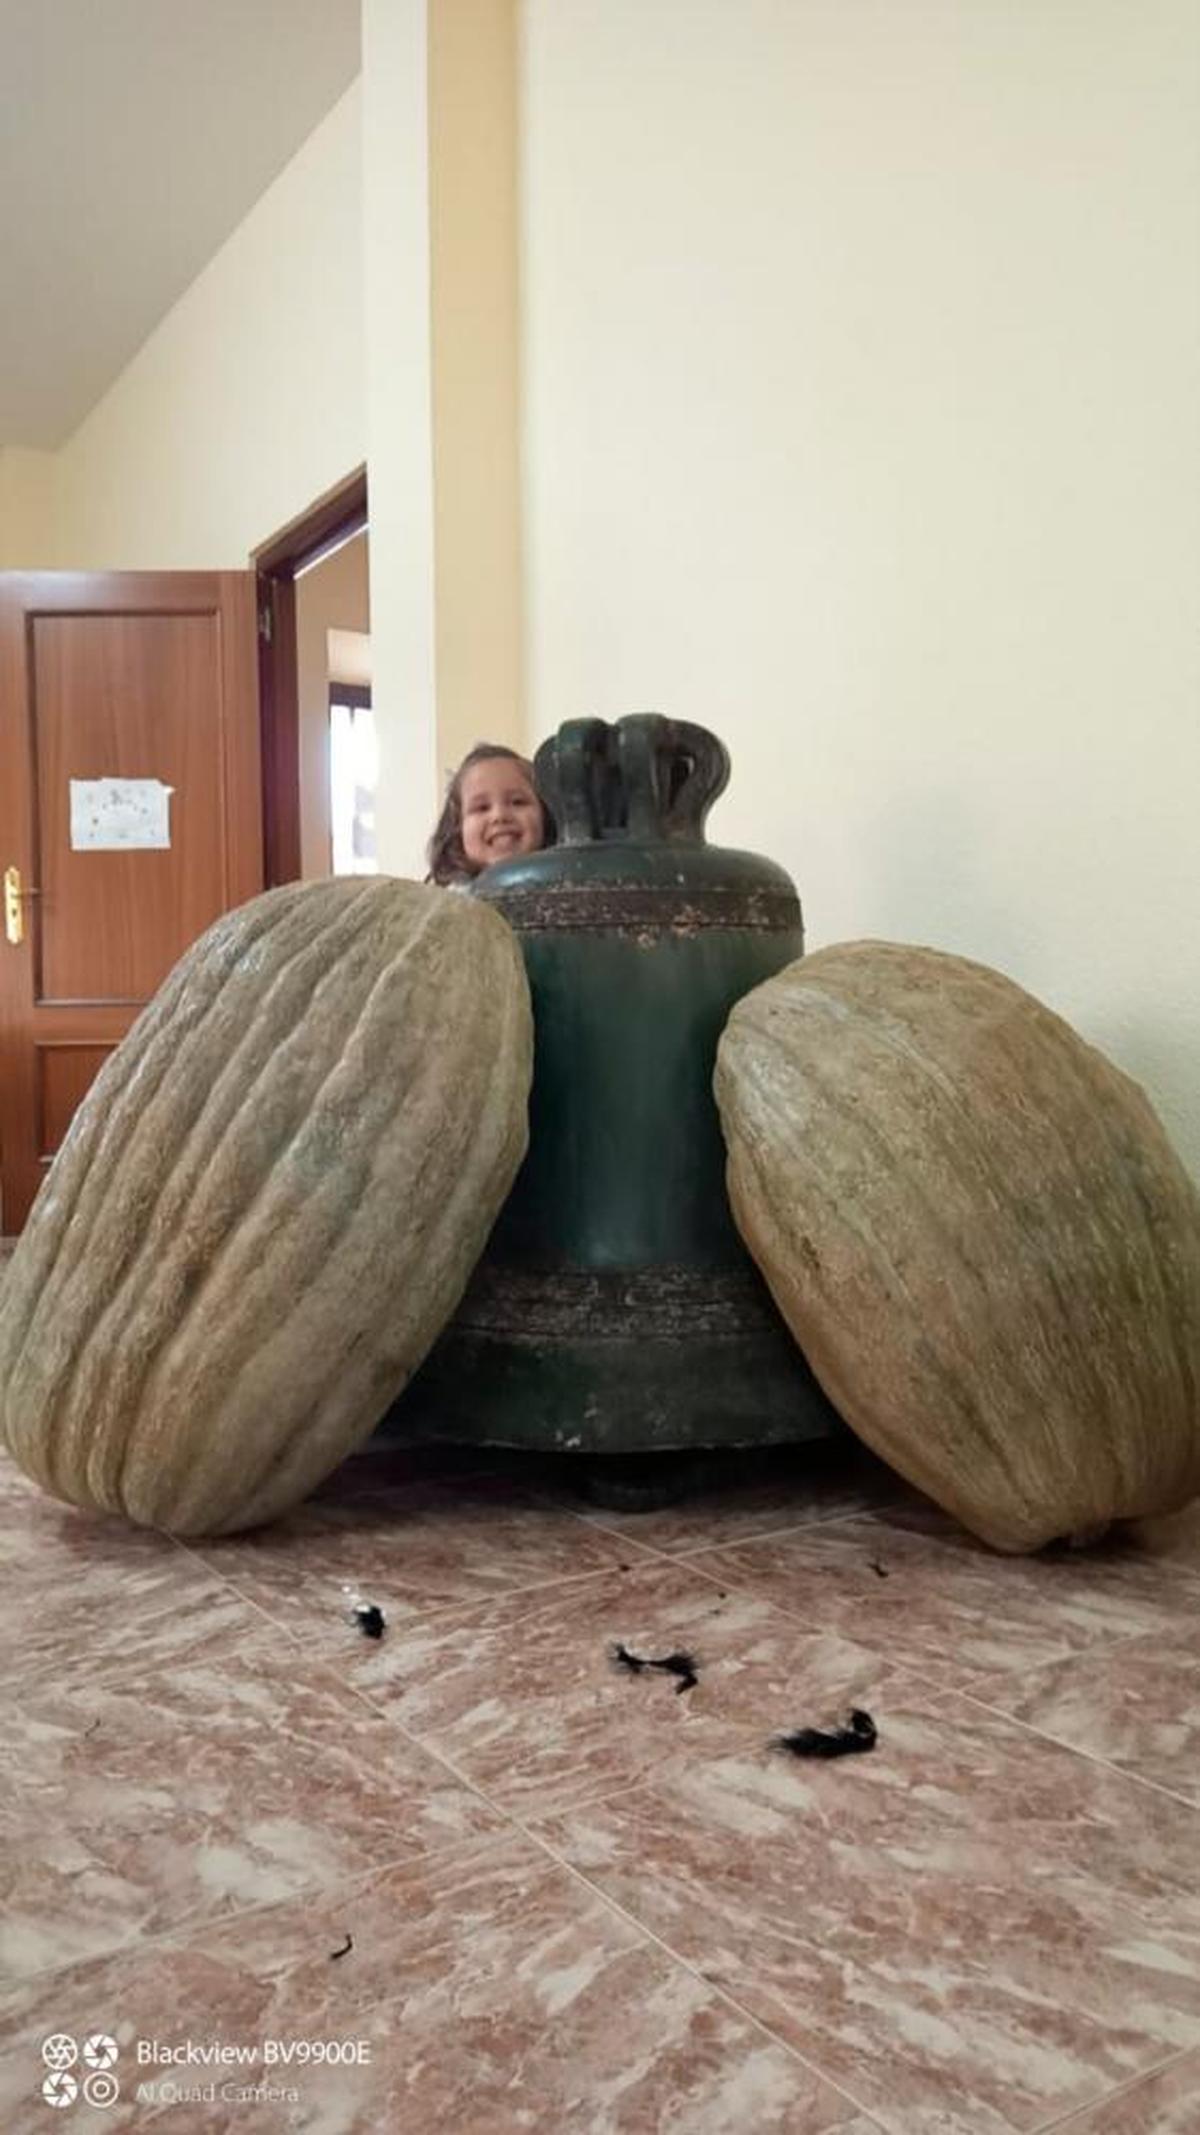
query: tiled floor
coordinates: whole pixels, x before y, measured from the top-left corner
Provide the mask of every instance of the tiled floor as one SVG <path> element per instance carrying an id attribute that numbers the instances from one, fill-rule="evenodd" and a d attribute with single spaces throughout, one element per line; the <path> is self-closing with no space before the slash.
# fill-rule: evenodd
<path id="1" fill-rule="evenodd" d="M 840 1455 L 654 1515 L 589 1511 L 560 1476 L 510 1460 L 488 1472 L 441 1472 L 393 1451 L 362 1456 L 287 1524 L 258 1536 L 188 1547 L 55 1506 L 0 1463 L 0 1671 L 8 1680 L 0 1775 L 5 1894 L 0 1939 L 0 2127 L 9 2135 L 43 2129 L 314 2135 L 776 2135 L 1197 2135 L 1200 2101 L 1200 1508 L 1098 1552 L 1019 1561 L 990 1556 L 868 1462 Z M 55 2114 L 41 2096 L 47 2034 L 115 2036 L 119 2098 Z M 871 1710 L 880 1735 L 874 1754 L 828 1763 L 794 1762 L 770 1738 L 787 1726 L 837 1723 L 854 1704 Z M 653 1653 L 686 1646 L 700 1661 L 695 1689 L 613 1667 L 613 1640 Z M 137 2041 L 261 2051 L 245 2064 L 137 2065 Z M 311 2043 L 364 2041 L 361 2061 L 302 2065 Z M 373 1643 L 350 1620 L 356 1596 L 384 1609 L 387 1633 Z M 265 2068 L 268 2039 L 302 2058 Z M 267 2079 L 282 2096 L 233 2097 Z"/>

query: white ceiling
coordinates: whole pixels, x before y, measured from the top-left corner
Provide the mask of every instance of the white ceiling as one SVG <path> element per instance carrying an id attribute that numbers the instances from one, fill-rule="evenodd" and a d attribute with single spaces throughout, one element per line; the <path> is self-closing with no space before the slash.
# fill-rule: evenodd
<path id="1" fill-rule="evenodd" d="M 57 446 L 72 430 L 355 77 L 359 69 L 359 0 L 0 0 L 0 445 Z"/>

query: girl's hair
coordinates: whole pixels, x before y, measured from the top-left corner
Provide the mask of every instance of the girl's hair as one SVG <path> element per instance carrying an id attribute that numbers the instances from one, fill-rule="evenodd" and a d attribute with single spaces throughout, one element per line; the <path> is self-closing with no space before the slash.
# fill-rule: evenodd
<path id="1" fill-rule="evenodd" d="M 540 802 L 543 819 L 543 847 L 557 842 L 557 830 L 553 817 L 538 793 L 532 764 L 511 747 L 483 742 L 474 746 L 464 758 L 450 782 L 442 811 L 427 848 L 428 882 L 443 885 L 470 878 L 473 872 L 467 860 L 462 841 L 462 785 L 466 772 L 476 764 L 497 759 L 509 760 L 519 766 Z"/>

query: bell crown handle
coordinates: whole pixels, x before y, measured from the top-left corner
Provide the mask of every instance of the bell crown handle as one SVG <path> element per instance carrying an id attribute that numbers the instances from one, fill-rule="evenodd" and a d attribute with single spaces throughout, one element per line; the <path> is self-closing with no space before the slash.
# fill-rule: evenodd
<path id="1" fill-rule="evenodd" d="M 581 719 L 566 722 L 537 751 L 534 760 L 535 781 L 556 822 L 560 844 L 571 845 L 591 842 L 601 837 L 608 806 L 610 728 L 600 719 Z"/>
<path id="2" fill-rule="evenodd" d="M 633 715 L 610 725 L 598 719 L 569 721 L 537 751 L 534 767 L 538 785 L 556 819 L 561 842 L 567 846 L 612 839 L 703 844 L 705 818 L 729 780 L 730 758 L 720 738 L 701 726 L 655 714 Z"/>

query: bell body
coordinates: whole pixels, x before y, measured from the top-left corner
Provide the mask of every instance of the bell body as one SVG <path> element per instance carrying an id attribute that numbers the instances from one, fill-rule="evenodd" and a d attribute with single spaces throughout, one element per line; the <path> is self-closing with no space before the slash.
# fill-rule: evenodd
<path id="1" fill-rule="evenodd" d="M 733 1002 L 803 952 L 801 911 L 793 883 L 781 868 L 754 855 L 706 846 L 699 823 L 711 793 L 693 795 L 693 820 L 671 818 L 660 794 L 647 822 L 630 824 L 630 797 L 608 780 L 608 826 L 600 805 L 581 815 L 542 752 L 538 779 L 566 820 L 566 842 L 486 870 L 473 893 L 496 905 L 517 932 L 532 992 L 536 1044 L 528 1155 L 458 1312 L 404 1399 L 405 1425 L 456 1439 L 619 1455 L 822 1436 L 837 1425 L 734 1228 L 725 1187 L 725 1151 L 711 1086 L 717 1043 Z M 579 724 L 610 761 L 625 729 L 652 729 L 659 763 L 699 736 L 728 762 L 714 737 L 664 721 Z"/>

